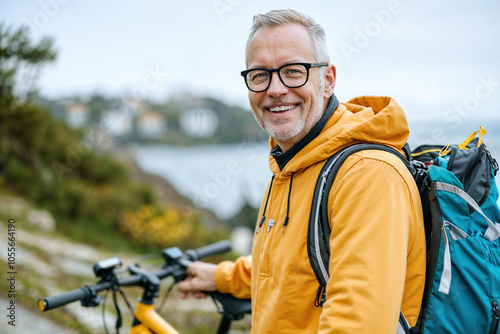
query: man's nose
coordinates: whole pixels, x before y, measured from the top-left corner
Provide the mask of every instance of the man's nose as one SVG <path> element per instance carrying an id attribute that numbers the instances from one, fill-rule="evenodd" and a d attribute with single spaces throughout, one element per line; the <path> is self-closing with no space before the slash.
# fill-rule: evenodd
<path id="1" fill-rule="evenodd" d="M 267 91 L 267 94 L 274 97 L 283 95 L 287 93 L 289 88 L 285 86 L 281 81 L 277 72 L 276 72 L 272 74 L 271 78 L 271 82 L 269 87 Z"/>

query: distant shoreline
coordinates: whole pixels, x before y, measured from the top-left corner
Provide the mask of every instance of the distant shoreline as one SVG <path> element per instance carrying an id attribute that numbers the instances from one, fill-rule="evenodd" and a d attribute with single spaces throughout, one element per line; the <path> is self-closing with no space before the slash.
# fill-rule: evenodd
<path id="1" fill-rule="evenodd" d="M 201 214 L 204 222 L 208 224 L 209 227 L 219 227 L 222 225 L 226 226 L 226 223 L 215 215 L 215 213 L 207 209 L 201 208 L 195 205 L 192 200 L 184 196 L 167 180 L 163 177 L 159 175 L 142 170 L 133 151 L 130 147 L 119 145 L 115 145 L 107 151 L 129 168 L 131 179 L 144 182 L 152 186 L 159 200 L 166 205 L 181 205 L 193 208 Z"/>

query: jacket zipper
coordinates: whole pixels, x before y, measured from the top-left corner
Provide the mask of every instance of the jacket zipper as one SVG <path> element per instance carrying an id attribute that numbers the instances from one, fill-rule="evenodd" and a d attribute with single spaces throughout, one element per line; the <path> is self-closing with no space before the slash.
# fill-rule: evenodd
<path id="1" fill-rule="evenodd" d="M 489 333 L 490 334 L 495 334 L 497 331 L 499 324 L 500 314 L 500 310 L 499 310 L 497 301 L 493 300 L 491 304 L 492 305 L 493 317 L 491 329 Z"/>

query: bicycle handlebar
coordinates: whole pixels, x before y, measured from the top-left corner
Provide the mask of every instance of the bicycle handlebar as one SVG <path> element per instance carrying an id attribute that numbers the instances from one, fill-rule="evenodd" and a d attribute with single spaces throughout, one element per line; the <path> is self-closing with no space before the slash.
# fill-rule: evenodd
<path id="1" fill-rule="evenodd" d="M 111 282 L 102 282 L 91 286 L 87 285 L 77 289 L 54 296 L 50 297 L 42 298 L 38 300 L 38 306 L 41 311 L 47 311 L 79 300 L 83 300 L 91 297 L 102 290 L 109 289 L 113 286 Z"/>
<path id="2" fill-rule="evenodd" d="M 227 240 L 222 240 L 222 241 L 201 247 L 195 250 L 189 250 L 184 253 L 191 261 L 199 260 L 210 256 L 219 254 L 227 252 L 231 250 L 231 243 Z"/>
<path id="3" fill-rule="evenodd" d="M 118 278 L 114 281 L 102 281 L 94 285 L 86 285 L 80 288 L 51 297 L 42 298 L 38 300 L 38 306 L 41 311 L 46 311 L 80 300 L 90 303 L 97 297 L 97 293 L 101 291 L 113 288 L 115 286 L 133 286 L 140 285 L 143 277 L 143 275 L 135 274 L 130 276 L 122 278 Z M 174 266 L 179 264 L 185 268 L 192 261 L 196 261 L 214 255 L 223 253 L 231 250 L 231 244 L 227 239 L 216 243 L 201 247 L 195 250 L 187 250 L 182 256 L 175 260 L 176 263 L 167 265 L 163 268 L 150 273 L 161 279 L 173 274 L 174 270 Z M 139 268 L 135 265 L 130 265 L 129 272 L 135 272 Z"/>

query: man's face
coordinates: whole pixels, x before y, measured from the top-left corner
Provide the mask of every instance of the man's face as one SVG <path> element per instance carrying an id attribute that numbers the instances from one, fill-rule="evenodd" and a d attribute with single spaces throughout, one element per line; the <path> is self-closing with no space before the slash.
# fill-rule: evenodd
<path id="1" fill-rule="evenodd" d="M 297 88 L 288 88 L 280 81 L 277 73 L 273 73 L 270 86 L 266 91 L 257 93 L 249 91 L 250 104 L 257 122 L 269 135 L 275 139 L 284 152 L 288 150 L 305 136 L 321 117 L 324 111 L 327 98 L 332 95 L 334 80 L 334 66 L 328 66 L 326 73 L 332 72 L 325 87 L 324 81 L 320 76 L 320 68 L 310 68 L 308 81 L 304 86 Z M 261 28 L 255 33 L 248 47 L 247 60 L 248 69 L 257 68 L 264 68 L 273 69 L 286 64 L 299 62 L 310 63 L 316 62 L 310 35 L 306 28 L 298 24 L 287 24 L 282 26 Z"/>

